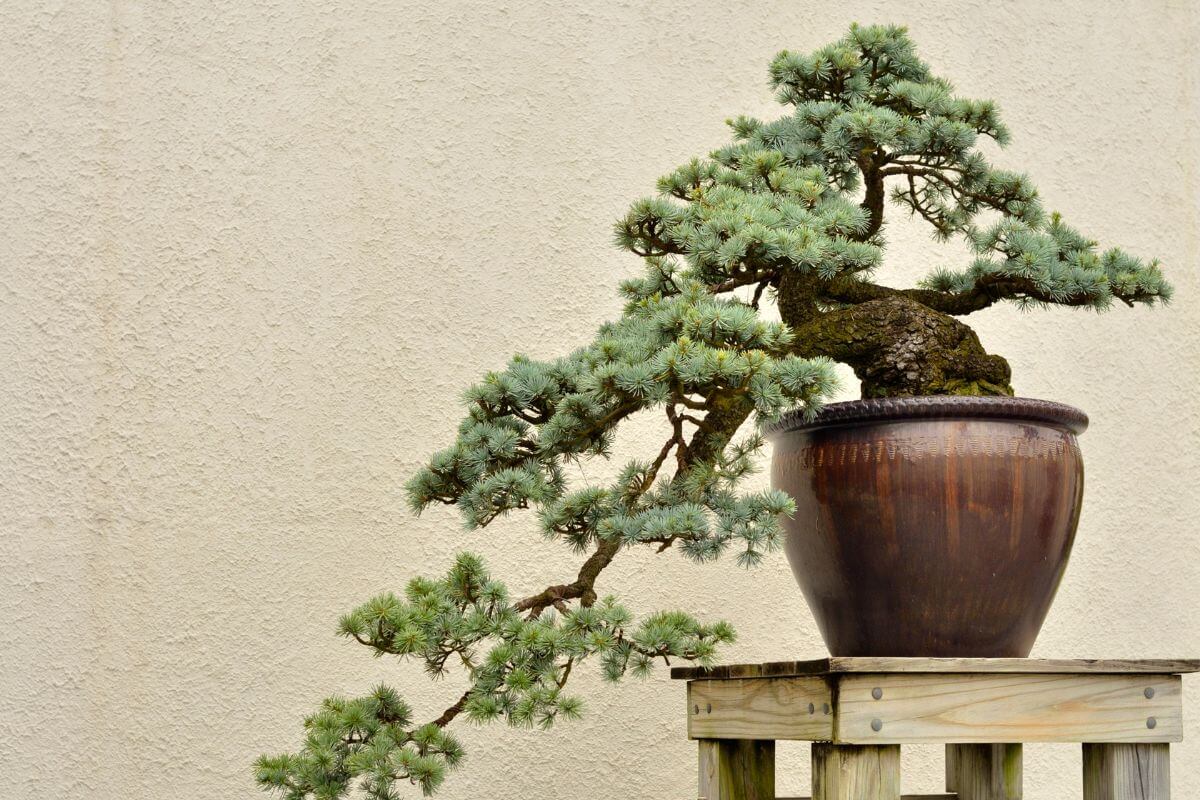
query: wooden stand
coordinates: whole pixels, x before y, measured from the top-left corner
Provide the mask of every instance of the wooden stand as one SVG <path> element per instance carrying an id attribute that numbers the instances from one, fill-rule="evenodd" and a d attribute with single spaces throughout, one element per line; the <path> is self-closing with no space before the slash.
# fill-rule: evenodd
<path id="1" fill-rule="evenodd" d="M 1022 749 L 1024 743 L 1082 742 L 1084 800 L 1166 800 L 1169 796 L 1169 742 L 1182 740 L 1181 674 L 1200 670 L 1200 660 L 1119 660 L 828 658 L 815 660 L 672 670 L 672 678 L 687 680 L 688 735 L 699 742 L 699 796 L 704 800 L 775 800 L 775 740 L 812 741 L 813 800 L 900 800 L 900 745 L 916 743 L 946 744 L 946 795 L 904 796 L 913 800 L 1020 800 L 1022 793 Z"/>

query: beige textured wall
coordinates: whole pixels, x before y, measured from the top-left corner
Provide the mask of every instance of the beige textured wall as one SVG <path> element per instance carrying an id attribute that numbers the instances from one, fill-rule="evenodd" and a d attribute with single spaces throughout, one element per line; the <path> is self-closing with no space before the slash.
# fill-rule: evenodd
<path id="1" fill-rule="evenodd" d="M 765 85 L 765 63 L 778 48 L 809 49 L 838 36 L 850 20 L 908 22 L 926 57 L 965 93 L 998 99 L 1016 136 L 1001 162 L 1030 171 L 1051 203 L 1084 229 L 1166 262 L 1179 292 L 1172 309 L 1025 315 L 1006 307 L 977 318 L 986 345 L 1012 359 L 1020 393 L 1075 403 L 1093 415 L 1084 444 L 1089 485 L 1076 555 L 1035 654 L 1063 656 L 1200 656 L 1197 311 L 1200 14 L 1192 0 L 973 2 L 336 2 L 24 1 L 4 7 L 0 81 L 0 594 L 0 797 L 193 798 L 252 796 L 251 759 L 299 743 L 301 718 L 326 692 L 360 692 L 382 678 L 403 686 L 424 715 L 457 697 L 458 679 L 431 686 L 414 666 L 377 660 L 332 635 L 336 615 L 373 593 L 443 567 L 460 547 L 481 551 L 518 592 L 567 575 L 576 561 L 518 520 L 469 536 L 448 511 L 411 518 L 398 486 L 422 457 L 451 438 L 461 387 L 517 349 L 548 357 L 580 344 L 620 307 L 613 287 L 637 265 L 609 247 L 609 223 L 671 166 L 722 143 L 727 115 L 777 113 Z M 693 789 L 693 749 L 684 738 L 680 686 L 658 677 L 607 689 L 586 672 L 587 719 L 550 734 L 463 727 L 470 761 L 446 786 L 445 798 L 686 797 Z M 621 559 L 604 581 L 641 611 L 681 604 L 737 623 L 742 637 L 729 659 L 817 656 L 824 651 L 781 556 L 754 573 L 638 553 Z M 1034 800 L 1079 798 L 1077 752 L 1066 747 L 1029 747 L 1026 796 Z M 957 253 L 896 222 L 887 277 L 900 282 Z M 1176 797 L 1200 797 L 1200 677 L 1187 681 L 1188 741 L 1174 748 Z M 938 789 L 937 751 L 919 747 L 905 756 L 907 790 Z M 808 776 L 801 747 L 784 748 L 780 791 L 803 793 Z M 644 430 L 625 436 L 621 452 L 633 452 Z"/>

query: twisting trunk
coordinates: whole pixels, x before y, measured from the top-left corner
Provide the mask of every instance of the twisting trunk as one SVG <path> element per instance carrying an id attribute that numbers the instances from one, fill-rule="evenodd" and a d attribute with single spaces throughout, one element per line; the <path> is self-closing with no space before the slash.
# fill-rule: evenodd
<path id="1" fill-rule="evenodd" d="M 965 395 L 1012 395 L 1010 367 L 1004 358 L 986 353 L 974 331 L 961 321 L 899 294 L 848 306 L 821 311 L 819 283 L 809 276 L 788 275 L 781 281 L 779 303 L 782 318 L 795 332 L 795 354 L 806 357 L 823 356 L 850 365 L 861 382 L 863 398 L 950 394 Z"/>
<path id="2" fill-rule="evenodd" d="M 869 216 L 868 228 L 862 236 L 862 240 L 866 240 L 878 233 L 882 226 L 883 220 L 885 194 L 884 179 L 879 166 L 875 161 L 873 157 L 868 155 L 859 159 L 859 165 L 863 175 L 865 192 L 861 207 L 868 212 Z"/>

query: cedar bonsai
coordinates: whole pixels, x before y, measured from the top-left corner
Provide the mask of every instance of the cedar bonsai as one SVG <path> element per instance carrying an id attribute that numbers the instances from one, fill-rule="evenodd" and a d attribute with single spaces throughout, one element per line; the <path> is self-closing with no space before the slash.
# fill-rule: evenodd
<path id="1" fill-rule="evenodd" d="M 413 579 L 403 594 L 378 596 L 341 618 L 340 633 L 379 654 L 416 659 L 435 677 L 453 667 L 467 671 L 471 688 L 435 718 L 420 723 L 398 693 L 384 686 L 356 699 L 329 698 L 305 723 L 306 739 L 297 753 L 259 759 L 257 781 L 289 798 L 342 798 L 357 785 L 371 798 L 393 798 L 408 781 L 430 794 L 463 756 L 446 727 L 455 718 L 543 727 L 580 714 L 581 700 L 567 692 L 568 677 L 585 661 L 596 660 L 607 679 L 646 674 L 656 661 L 674 658 L 707 664 L 734 633 L 726 623 L 703 624 L 684 612 L 656 612 L 636 621 L 623 605 L 596 592 L 600 574 L 626 547 L 649 546 L 706 562 L 735 547 L 739 564 L 751 567 L 779 543 L 778 515 L 792 511 L 791 499 L 779 491 L 738 491 L 764 442 L 757 433 L 734 439 L 743 422 L 772 420 L 791 408 L 813 414 L 834 389 L 834 361 L 852 366 L 866 397 L 1012 394 L 1008 363 L 985 349 L 961 317 L 1005 300 L 1026 307 L 1053 304 L 1103 309 L 1114 302 L 1153 304 L 1171 296 L 1156 264 L 1098 245 L 1044 210 L 1028 177 L 992 167 L 975 146 L 982 136 L 1003 145 L 1009 137 L 993 102 L 960 98 L 917 57 L 903 27 L 853 26 L 844 38 L 809 55 L 782 51 L 770 65 L 770 83 L 789 113 L 770 123 L 744 117 L 732 120 L 733 142 L 662 177 L 658 197 L 639 200 L 616 226 L 617 243 L 643 260 L 644 274 L 621 285 L 627 301 L 622 317 L 601 327 L 592 344 L 548 363 L 519 356 L 466 391 L 467 415 L 452 446 L 436 454 L 406 485 L 414 512 L 438 503 L 457 506 L 469 528 L 479 528 L 514 509 L 535 509 L 541 534 L 586 555 L 575 577 L 515 599 L 474 554 L 461 554 L 444 577 Z M 976 256 L 963 270 L 937 270 L 916 288 L 892 288 L 871 279 L 882 257 L 885 199 L 928 222 L 937 238 L 964 237 Z M 564 475 L 568 462 L 607 454 L 617 426 L 641 411 L 664 414 L 664 441 L 644 460 L 632 461 L 607 485 L 581 485 Z M 774 299 L 783 323 L 767 322 L 758 312 L 762 299 Z"/>

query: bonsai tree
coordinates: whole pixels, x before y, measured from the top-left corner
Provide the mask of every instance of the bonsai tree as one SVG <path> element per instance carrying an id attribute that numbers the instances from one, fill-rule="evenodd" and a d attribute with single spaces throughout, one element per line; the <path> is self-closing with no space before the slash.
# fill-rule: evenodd
<path id="1" fill-rule="evenodd" d="M 866 397 L 1013 394 L 1006 360 L 988 352 L 960 317 L 1005 300 L 1024 307 L 1052 304 L 1094 308 L 1166 301 L 1171 293 L 1157 267 L 1115 249 L 1099 252 L 1096 244 L 1044 210 L 1028 177 L 992 167 L 975 147 L 982 136 L 1003 145 L 1009 137 L 992 102 L 960 98 L 917 57 L 903 27 L 852 27 L 844 38 L 811 54 L 780 53 L 770 65 L 770 83 L 789 113 L 770 123 L 744 117 L 732 120 L 733 142 L 662 177 L 657 197 L 637 201 L 616 226 L 617 244 L 642 259 L 644 274 L 621 285 L 627 303 L 620 318 L 601 327 L 591 344 L 551 362 L 517 356 L 465 392 L 467 410 L 455 441 L 409 479 L 406 494 L 415 513 L 437 504 L 454 505 L 472 530 L 517 509 L 533 509 L 540 533 L 581 553 L 576 575 L 517 597 L 472 554 L 460 554 L 443 577 L 412 579 L 403 593 L 377 596 L 340 619 L 339 633 L 378 654 L 416 660 L 434 677 L 452 668 L 466 671 L 471 687 L 434 718 L 419 720 L 397 692 L 384 686 L 355 699 L 330 698 L 305 722 L 306 736 L 298 752 L 258 760 L 257 781 L 289 798 L 341 798 L 357 786 L 370 798 L 393 798 L 409 782 L 430 794 L 464 755 L 447 728 L 456 719 L 545 728 L 581 713 L 581 700 L 567 691 L 570 675 L 592 660 L 611 681 L 677 658 L 707 664 L 734 632 L 726 622 L 703 623 L 684 611 L 653 612 L 638 619 L 612 596 L 600 597 L 600 576 L 622 550 L 646 546 L 707 562 L 733 549 L 739 565 L 754 566 L 779 543 L 778 517 L 793 509 L 783 492 L 743 490 L 764 440 L 755 433 L 736 436 L 747 420 L 770 420 L 793 408 L 811 416 L 835 388 L 833 362 L 851 365 Z M 893 288 L 872 279 L 882 257 L 885 199 L 928 222 L 937 238 L 964 237 L 976 257 L 961 269 L 937 269 L 917 288 Z M 643 412 L 661 415 L 664 439 L 642 459 L 627 463 L 611 483 L 587 484 L 566 478 L 568 462 L 607 456 L 616 428 Z M 776 302 L 782 323 L 759 316 L 764 299 Z"/>

